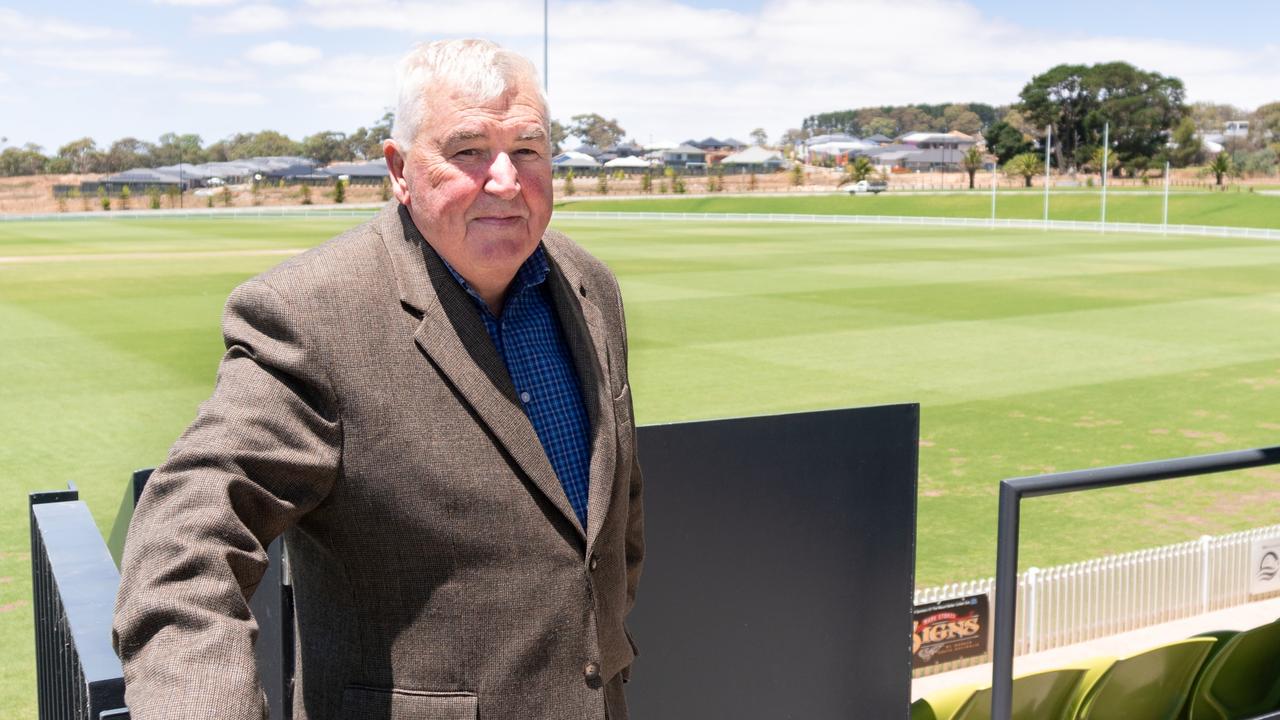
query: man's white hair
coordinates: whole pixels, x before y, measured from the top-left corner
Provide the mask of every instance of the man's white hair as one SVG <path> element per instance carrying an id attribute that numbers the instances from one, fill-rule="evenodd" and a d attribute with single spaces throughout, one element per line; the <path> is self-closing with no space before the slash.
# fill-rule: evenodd
<path id="1" fill-rule="evenodd" d="M 538 80 L 538 74 L 532 63 L 524 57 L 487 40 L 475 39 L 459 39 L 420 43 L 399 61 L 397 72 L 397 104 L 391 136 L 403 153 L 409 151 L 425 119 L 428 93 L 435 87 L 448 86 L 459 89 L 478 100 L 490 100 L 504 94 L 520 83 L 536 91 L 545 121 L 548 116 L 546 99 Z"/>

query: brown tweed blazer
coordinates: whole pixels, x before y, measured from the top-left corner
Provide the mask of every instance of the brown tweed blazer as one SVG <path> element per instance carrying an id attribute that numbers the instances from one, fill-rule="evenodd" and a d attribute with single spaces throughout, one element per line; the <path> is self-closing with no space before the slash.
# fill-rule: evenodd
<path id="1" fill-rule="evenodd" d="M 550 290 L 582 383 L 592 431 L 588 527 L 581 528 L 473 305 L 397 204 L 391 204 L 370 221 L 243 284 L 230 296 L 222 323 L 226 346 L 214 393 L 146 486 L 130 527 L 113 630 L 134 720 L 261 718 L 264 709 L 252 651 L 257 629 L 245 603 L 265 572 L 265 545 L 284 532 L 296 601 L 299 669 L 293 709 L 296 718 L 545 719 L 626 719 L 621 681 L 635 654 L 623 621 L 632 607 L 643 554 L 641 488 L 626 362 L 627 350 L 619 287 L 606 267 L 560 233 L 548 231 L 543 241 L 551 266 Z"/>

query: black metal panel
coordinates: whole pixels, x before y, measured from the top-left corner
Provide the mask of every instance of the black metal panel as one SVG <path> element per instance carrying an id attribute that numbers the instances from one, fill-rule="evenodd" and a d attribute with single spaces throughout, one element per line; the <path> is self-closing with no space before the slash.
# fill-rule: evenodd
<path id="1" fill-rule="evenodd" d="M 631 716 L 637 720 L 827 718 L 907 718 L 909 713 L 915 512 L 918 441 L 918 405 L 891 406 L 639 427 L 639 450 L 645 477 L 646 562 L 637 603 L 630 622 L 640 653 L 627 689 Z"/>
<path id="2" fill-rule="evenodd" d="M 38 709 L 41 719 L 93 720 L 124 705 L 122 671 L 111 644 L 111 619 L 119 575 L 88 509 L 72 492 L 31 494 L 30 498 L 31 550 L 36 653 Z"/>

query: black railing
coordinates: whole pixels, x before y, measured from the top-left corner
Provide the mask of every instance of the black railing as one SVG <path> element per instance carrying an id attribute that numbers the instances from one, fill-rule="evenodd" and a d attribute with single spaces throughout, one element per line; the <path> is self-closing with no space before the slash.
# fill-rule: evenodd
<path id="1" fill-rule="evenodd" d="M 127 720 L 121 665 L 111 645 L 111 621 L 119 574 L 88 509 L 73 486 L 65 491 L 33 493 L 29 496 L 38 708 L 40 720 Z"/>
<path id="2" fill-rule="evenodd" d="M 1280 464 L 1280 446 L 1036 476 L 1004 480 L 1000 485 L 997 551 L 995 621 L 992 680 L 992 720 L 1009 720 L 1012 708 L 1013 662 L 1014 655 L 1020 503 L 1021 499 L 1231 471 L 1269 465 Z M 1271 713 L 1253 720 L 1271 720 L 1280 717 L 1280 713 Z"/>

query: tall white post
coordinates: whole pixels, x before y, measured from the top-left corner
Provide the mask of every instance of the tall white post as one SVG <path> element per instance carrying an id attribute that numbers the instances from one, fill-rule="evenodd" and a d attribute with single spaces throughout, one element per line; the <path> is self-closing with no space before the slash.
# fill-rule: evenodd
<path id="1" fill-rule="evenodd" d="M 997 188 L 997 170 L 993 165 L 991 183 L 991 227 L 994 228 L 996 224 L 996 210 Z"/>
<path id="2" fill-rule="evenodd" d="M 1051 151 L 1052 141 L 1052 126 L 1051 124 L 1046 127 L 1045 162 L 1044 199 L 1044 228 L 1047 230 L 1049 226 L 1049 198 L 1050 176 Z"/>
<path id="3" fill-rule="evenodd" d="M 544 0 L 544 93 L 549 93 L 549 0 Z"/>
<path id="4" fill-rule="evenodd" d="M 1164 173 L 1164 192 L 1162 218 L 1163 231 L 1167 235 L 1168 217 L 1168 210 L 1170 183 L 1170 163 L 1166 162 Z"/>
<path id="5" fill-rule="evenodd" d="M 1104 125 L 1104 143 L 1103 148 L 1104 152 L 1102 166 L 1101 216 L 1101 232 L 1105 234 L 1106 226 L 1107 178 L 1109 174 L 1109 122 Z"/>

